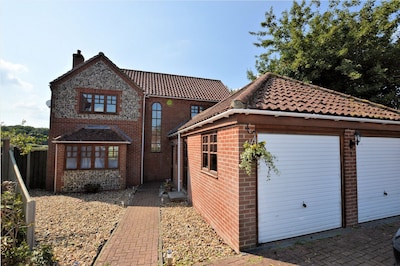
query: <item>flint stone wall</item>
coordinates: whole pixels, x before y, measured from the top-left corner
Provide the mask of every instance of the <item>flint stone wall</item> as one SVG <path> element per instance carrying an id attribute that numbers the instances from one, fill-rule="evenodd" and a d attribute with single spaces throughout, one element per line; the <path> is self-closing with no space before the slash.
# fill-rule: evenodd
<path id="1" fill-rule="evenodd" d="M 72 170 L 70 171 L 65 171 L 62 179 L 63 181 L 63 185 L 61 189 L 62 192 L 80 192 L 84 191 L 84 185 L 89 184 L 100 184 L 102 190 L 116 190 L 124 188 L 125 184 L 122 184 L 122 178 L 118 170 Z"/>
<path id="2" fill-rule="evenodd" d="M 52 111 L 57 118 L 97 119 L 108 120 L 116 120 L 137 121 L 140 116 L 140 102 L 141 100 L 137 92 L 125 81 L 103 62 L 99 61 L 93 65 L 60 84 L 53 92 L 53 100 L 54 102 Z M 122 91 L 122 95 L 119 103 L 121 107 L 121 111 L 117 116 L 113 115 L 95 114 L 88 114 L 78 113 L 76 106 L 78 106 L 79 95 L 78 95 L 76 88 L 86 88 Z"/>

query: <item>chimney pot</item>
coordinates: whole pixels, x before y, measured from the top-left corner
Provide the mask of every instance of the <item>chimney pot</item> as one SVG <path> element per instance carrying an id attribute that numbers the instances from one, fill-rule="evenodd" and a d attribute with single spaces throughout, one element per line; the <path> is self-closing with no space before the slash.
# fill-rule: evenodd
<path id="1" fill-rule="evenodd" d="M 82 54 L 81 55 L 81 50 L 77 50 L 77 53 L 75 54 L 73 54 L 73 68 L 74 68 L 83 63 L 84 62 L 84 58 Z"/>

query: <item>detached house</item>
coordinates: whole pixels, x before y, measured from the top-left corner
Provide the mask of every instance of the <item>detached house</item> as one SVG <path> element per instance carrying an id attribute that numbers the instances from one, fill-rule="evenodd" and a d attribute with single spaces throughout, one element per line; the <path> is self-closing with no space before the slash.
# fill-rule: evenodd
<path id="1" fill-rule="evenodd" d="M 400 215 L 400 111 L 334 91 L 301 82 L 285 77 L 267 73 L 229 97 L 196 116 L 170 136 L 185 140 L 187 146 L 189 190 L 193 205 L 224 240 L 237 251 L 268 242 L 357 224 L 363 222 Z M 254 167 L 253 174 L 249 175 L 238 167 L 244 142 L 253 141 L 266 141 L 266 147 L 277 159 L 275 163 L 280 173 L 267 178 L 267 167 L 262 163 Z"/>
<path id="2" fill-rule="evenodd" d="M 238 251 L 264 243 L 352 225 L 382 218 L 400 215 L 400 112 L 375 103 L 271 73 L 264 74 L 232 95 L 220 81 L 215 80 L 120 69 L 101 53 L 85 62 L 79 51 L 74 56 L 74 69 L 50 83 L 52 94 L 48 162 L 47 188 L 56 191 L 79 191 L 87 183 L 100 183 L 104 189 L 114 189 L 172 178 L 179 189 L 185 188 L 194 206 L 223 239 L 233 248 Z M 238 168 L 245 141 L 266 141 L 266 147 L 277 159 L 275 164 L 280 173 L 267 178 L 268 168 L 262 163 L 254 165 L 254 172 L 250 175 Z"/>
<path id="3" fill-rule="evenodd" d="M 73 68 L 66 73 L 50 83 L 51 95 L 51 106 L 46 188 L 58 192 L 82 191 L 87 184 L 100 184 L 103 190 L 118 189 L 153 181 L 160 181 L 177 176 L 173 153 L 176 148 L 168 138 L 168 133 L 181 125 L 200 112 L 230 95 L 228 89 L 218 80 L 191 77 L 124 69 L 118 67 L 102 53 L 86 61 L 80 51 L 73 55 Z"/>

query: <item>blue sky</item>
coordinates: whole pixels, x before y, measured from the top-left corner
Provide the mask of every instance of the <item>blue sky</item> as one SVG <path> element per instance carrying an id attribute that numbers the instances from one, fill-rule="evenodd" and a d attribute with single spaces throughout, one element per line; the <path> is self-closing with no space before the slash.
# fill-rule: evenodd
<path id="1" fill-rule="evenodd" d="M 273 6 L 276 15 L 291 7 L 293 1 L 175 1 L 91 0 L 81 1 L 31 0 L 27 1 L 9 0 L 0 0 L 0 122 L 6 125 L 21 124 L 22 120 L 26 120 L 26 125 L 38 127 L 49 127 L 49 110 L 45 103 L 50 97 L 49 83 L 72 68 L 72 54 L 80 49 L 86 60 L 102 52 L 120 68 L 124 68 L 209 78 L 220 80 L 232 90 L 247 85 L 246 69 L 254 69 L 256 55 L 263 51 L 253 45 L 257 38 L 250 35 L 248 31 L 258 31 L 264 18 L 264 13 Z"/>

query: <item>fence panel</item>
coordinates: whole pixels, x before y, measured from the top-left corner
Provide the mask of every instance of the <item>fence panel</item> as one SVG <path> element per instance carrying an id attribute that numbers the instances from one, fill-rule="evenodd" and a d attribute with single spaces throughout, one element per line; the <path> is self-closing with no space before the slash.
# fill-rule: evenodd
<path id="1" fill-rule="evenodd" d="M 31 173 L 30 183 L 29 187 L 33 189 L 34 188 L 45 189 L 46 185 L 46 177 L 47 155 L 47 151 L 41 151 L 35 151 L 31 152 L 31 161 L 30 165 L 31 169 L 30 173 Z"/>
<path id="2" fill-rule="evenodd" d="M 14 152 L 10 148 L 9 155 L 10 160 L 9 167 L 9 180 L 17 182 L 17 192 L 22 195 L 23 205 L 25 217 L 25 221 L 27 226 L 27 242 L 31 249 L 33 248 L 35 240 L 35 209 L 36 205 L 34 200 L 30 196 L 28 191 L 25 185 L 19 170 L 14 156 Z"/>
<path id="3" fill-rule="evenodd" d="M 45 189 L 46 176 L 47 154 L 46 150 L 31 151 L 28 155 L 21 155 L 19 148 L 14 148 L 14 153 L 16 162 L 20 171 L 22 177 L 27 187 L 31 189 L 39 188 L 40 189 Z"/>

